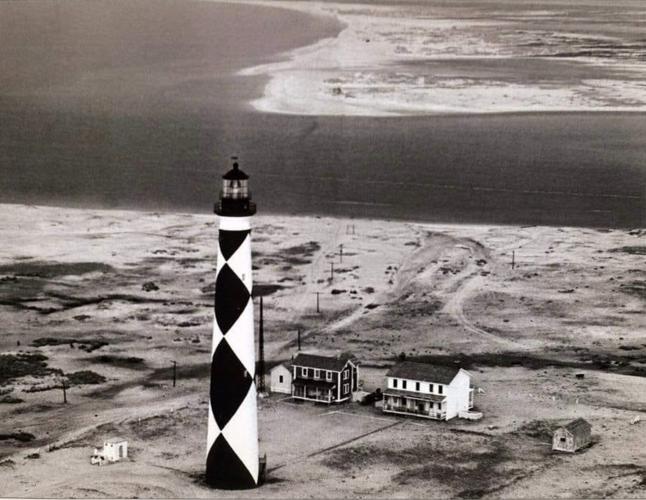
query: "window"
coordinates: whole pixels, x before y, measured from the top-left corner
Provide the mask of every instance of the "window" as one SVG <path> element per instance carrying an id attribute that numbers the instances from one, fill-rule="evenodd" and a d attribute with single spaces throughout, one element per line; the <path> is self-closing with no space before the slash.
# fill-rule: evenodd
<path id="1" fill-rule="evenodd" d="M 344 393 L 348 393 L 349 391 L 349 383 L 348 385 L 347 383 L 343 385 L 343 391 Z"/>
<path id="2" fill-rule="evenodd" d="M 314 372 L 314 378 L 320 378 L 320 369 L 315 369 Z"/>
<path id="3" fill-rule="evenodd" d="M 415 387 L 416 385 L 416 391 L 420 391 L 420 382 L 416 382 Z"/>
<path id="4" fill-rule="evenodd" d="M 432 383 L 430 384 L 429 385 L 429 392 L 432 393 L 433 393 L 434 387 Z"/>
<path id="5" fill-rule="evenodd" d="M 283 375 L 279 375 L 279 383 L 283 383 L 284 380 Z"/>
<path id="6" fill-rule="evenodd" d="M 443 394 L 443 387 L 442 385 L 438 385 L 438 392 L 439 394 Z"/>
<path id="7" fill-rule="evenodd" d="M 392 382 L 393 388 L 397 388 L 398 386 L 398 379 L 393 379 Z"/>
<path id="8" fill-rule="evenodd" d="M 310 378 L 314 378 L 314 370 L 315 369 L 311 368 L 309 370 L 309 376 Z"/>
<path id="9" fill-rule="evenodd" d="M 349 375 L 349 371 L 348 370 L 344 370 L 343 373 L 343 379 L 346 380 L 347 380 Z"/>
<path id="10" fill-rule="evenodd" d="M 407 382 L 408 381 L 404 380 L 402 382 L 402 389 L 406 389 L 407 387 Z"/>
<path id="11" fill-rule="evenodd" d="M 332 380 L 332 376 L 334 374 L 330 371 L 327 371 L 326 374 L 326 380 L 330 381 Z"/>
<path id="12" fill-rule="evenodd" d="M 305 378 L 307 378 L 307 368 L 303 367 L 301 369 L 301 375 Z"/>

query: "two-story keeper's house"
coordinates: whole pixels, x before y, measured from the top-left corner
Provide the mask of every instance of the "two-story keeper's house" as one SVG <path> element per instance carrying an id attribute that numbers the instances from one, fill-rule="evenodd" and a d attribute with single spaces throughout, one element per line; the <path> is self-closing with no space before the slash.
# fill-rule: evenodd
<path id="1" fill-rule="evenodd" d="M 420 417 L 443 420 L 449 420 L 459 415 L 469 419 L 469 411 L 473 406 L 473 389 L 471 385 L 471 374 L 465 370 L 457 367 L 451 367 L 412 362 L 403 362 L 394 366 L 387 374 L 386 387 L 384 394 L 383 411 L 389 413 L 412 415 Z"/>
<path id="2" fill-rule="evenodd" d="M 343 354 L 335 357 L 303 353 L 298 353 L 292 361 L 292 398 L 328 403 L 338 403 L 351 399 L 352 393 L 358 389 L 359 366 L 357 361 L 351 354 Z"/>

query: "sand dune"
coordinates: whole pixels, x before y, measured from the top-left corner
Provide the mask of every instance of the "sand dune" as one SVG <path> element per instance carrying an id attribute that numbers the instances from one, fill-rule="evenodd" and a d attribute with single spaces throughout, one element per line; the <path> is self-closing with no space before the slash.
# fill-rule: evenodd
<path id="1" fill-rule="evenodd" d="M 635 35 L 629 11 L 614 19 L 609 11 L 588 13 L 585 2 L 572 3 L 565 13 L 558 10 L 519 11 L 516 4 L 509 1 L 508 12 L 504 5 L 471 7 L 429 3 L 422 5 L 383 5 L 272 1 L 259 4 L 283 6 L 325 16 L 336 16 L 346 27 L 338 36 L 289 53 L 289 60 L 245 69 L 240 74 L 270 76 L 263 96 L 251 104 L 260 111 L 292 114 L 385 116 L 420 114 L 488 113 L 554 111 L 646 111 L 646 44 Z M 591 29 L 591 16 L 604 18 L 605 24 Z M 564 15 L 577 21 L 572 25 L 559 22 Z M 616 31 L 623 26 L 625 33 Z"/>

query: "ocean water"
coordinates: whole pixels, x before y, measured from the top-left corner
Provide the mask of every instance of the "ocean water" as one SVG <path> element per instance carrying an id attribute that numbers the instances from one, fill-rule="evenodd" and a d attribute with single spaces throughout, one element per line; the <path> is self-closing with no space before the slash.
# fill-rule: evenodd
<path id="1" fill-rule="evenodd" d="M 229 167 L 229 156 L 237 154 L 250 177 L 254 197 L 261 213 L 325 214 L 448 222 L 571 225 L 626 227 L 645 225 L 646 151 L 646 115 L 624 113 L 573 113 L 382 118 L 336 117 L 306 117 L 256 113 L 245 103 L 262 92 L 264 79 L 235 77 L 236 70 L 280 57 L 281 52 L 336 34 L 341 27 L 335 22 L 280 9 L 204 2 L 129 0 L 81 2 L 28 0 L 0 3 L 0 202 L 11 202 L 209 212 L 219 190 L 220 174 Z"/>

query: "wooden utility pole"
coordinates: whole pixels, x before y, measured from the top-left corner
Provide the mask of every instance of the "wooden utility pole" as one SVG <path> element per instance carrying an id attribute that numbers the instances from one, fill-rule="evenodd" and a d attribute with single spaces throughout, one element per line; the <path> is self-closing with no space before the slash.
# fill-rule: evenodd
<path id="1" fill-rule="evenodd" d="M 176 387 L 176 365 L 177 365 L 176 361 L 172 361 L 173 365 L 173 387 Z"/>
<path id="2" fill-rule="evenodd" d="M 265 393 L 265 372 L 264 349 L 264 329 L 263 306 L 263 298 L 261 295 L 260 299 L 259 322 L 259 350 L 258 373 L 259 371 L 258 389 L 260 393 Z"/>
<path id="3" fill-rule="evenodd" d="M 66 385 L 64 377 L 62 380 L 63 399 L 63 403 L 66 404 L 67 404 L 66 390 Z"/>
<path id="4" fill-rule="evenodd" d="M 330 262 L 330 281 L 331 282 L 333 281 L 334 271 L 334 263 L 332 262 Z"/>
<path id="5" fill-rule="evenodd" d="M 343 255 L 343 244 L 340 244 L 339 247 L 340 263 L 342 263 Z"/>
<path id="6" fill-rule="evenodd" d="M 513 270 L 515 267 L 515 251 L 512 251 L 512 259 L 511 266 Z"/>
<path id="7" fill-rule="evenodd" d="M 300 327 L 297 332 L 297 350 L 300 351 L 301 349 L 301 332 Z"/>
<path id="8" fill-rule="evenodd" d="M 319 313 L 320 313 L 320 292 L 317 291 L 316 294 L 316 312 Z"/>

